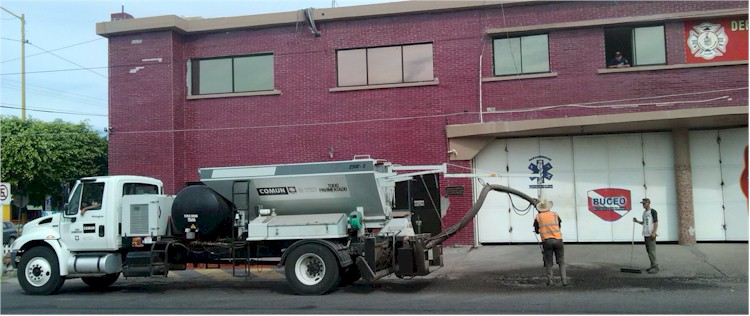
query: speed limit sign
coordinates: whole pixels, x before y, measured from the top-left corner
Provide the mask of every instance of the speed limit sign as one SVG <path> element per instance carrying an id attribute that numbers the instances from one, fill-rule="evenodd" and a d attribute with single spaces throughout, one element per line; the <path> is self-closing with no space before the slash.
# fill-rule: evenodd
<path id="1" fill-rule="evenodd" d="M 4 182 L 0 183 L 0 205 L 9 205 L 11 201 L 11 188 L 10 183 L 7 183 Z"/>

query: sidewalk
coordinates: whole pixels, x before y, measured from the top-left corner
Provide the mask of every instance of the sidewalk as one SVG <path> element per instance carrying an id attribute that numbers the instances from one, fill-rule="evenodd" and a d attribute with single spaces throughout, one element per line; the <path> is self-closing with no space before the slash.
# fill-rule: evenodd
<path id="1" fill-rule="evenodd" d="M 673 244 L 657 244 L 656 253 L 661 271 L 649 277 L 725 277 L 748 278 L 748 243 L 706 243 L 692 246 L 684 246 Z M 450 278 L 460 278 L 461 273 L 468 272 L 476 273 L 484 271 L 490 272 L 518 270 L 531 268 L 542 269 L 542 261 L 541 250 L 537 244 L 525 245 L 496 245 L 473 248 L 465 247 L 445 247 L 444 254 L 445 267 L 435 272 Z M 570 268 L 582 270 L 603 270 L 621 274 L 620 268 L 631 268 L 631 244 L 565 244 L 565 259 Z M 644 245 L 636 243 L 633 249 L 632 267 L 646 269 L 650 264 Z"/>

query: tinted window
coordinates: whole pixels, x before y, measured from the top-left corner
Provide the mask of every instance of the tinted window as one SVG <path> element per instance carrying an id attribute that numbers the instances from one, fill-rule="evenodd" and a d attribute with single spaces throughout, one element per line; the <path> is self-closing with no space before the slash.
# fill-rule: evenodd
<path id="1" fill-rule="evenodd" d="M 208 59 L 199 59 L 191 60 L 190 65 L 190 74 L 191 94 L 195 95 L 263 91 L 269 91 L 274 89 L 274 77 L 273 54 L 254 55 Z"/>
<path id="2" fill-rule="evenodd" d="M 542 34 L 540 35 L 526 36 L 511 38 L 501 38 L 493 40 L 494 68 L 494 74 L 498 76 L 549 72 L 549 55 L 548 34 Z"/>
<path id="3" fill-rule="evenodd" d="M 359 86 L 430 81 L 434 80 L 432 43 L 418 44 L 341 50 L 337 51 L 337 70 L 338 86 Z"/>

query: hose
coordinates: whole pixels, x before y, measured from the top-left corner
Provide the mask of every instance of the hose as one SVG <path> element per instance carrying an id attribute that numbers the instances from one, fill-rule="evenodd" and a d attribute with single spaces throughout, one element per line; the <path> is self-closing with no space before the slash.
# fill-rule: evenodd
<path id="1" fill-rule="evenodd" d="M 472 207 L 459 222 L 430 238 L 425 240 L 424 249 L 430 249 L 437 245 L 439 245 L 466 226 L 478 213 L 482 206 L 486 198 L 487 194 L 491 191 L 503 192 L 515 195 L 522 198 L 535 206 L 538 202 L 538 200 L 524 193 L 506 186 L 495 184 L 485 184 L 482 189 L 477 200 Z"/>

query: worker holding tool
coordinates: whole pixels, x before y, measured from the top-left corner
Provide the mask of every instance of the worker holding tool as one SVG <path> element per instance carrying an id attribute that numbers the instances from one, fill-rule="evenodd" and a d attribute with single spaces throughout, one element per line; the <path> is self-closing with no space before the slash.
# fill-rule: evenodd
<path id="1" fill-rule="evenodd" d="M 564 262 L 564 247 L 561 230 L 561 220 L 558 214 L 551 210 L 553 203 L 545 199 L 535 205 L 539 212 L 535 218 L 534 225 L 535 232 L 541 236 L 543 247 L 543 258 L 547 276 L 547 285 L 550 286 L 554 284 L 553 277 L 553 253 L 560 270 L 561 279 L 563 287 L 568 285 L 566 274 L 566 266 Z"/>
<path id="2" fill-rule="evenodd" d="M 638 221 L 634 216 L 633 221 L 644 226 L 642 231 L 645 241 L 646 248 L 651 264 L 650 268 L 646 270 L 650 274 L 658 273 L 659 269 L 655 253 L 656 244 L 655 240 L 656 240 L 658 225 L 658 220 L 657 211 L 651 208 L 650 207 L 650 199 L 644 198 L 641 202 L 644 209 L 642 217 L 642 221 Z"/>

